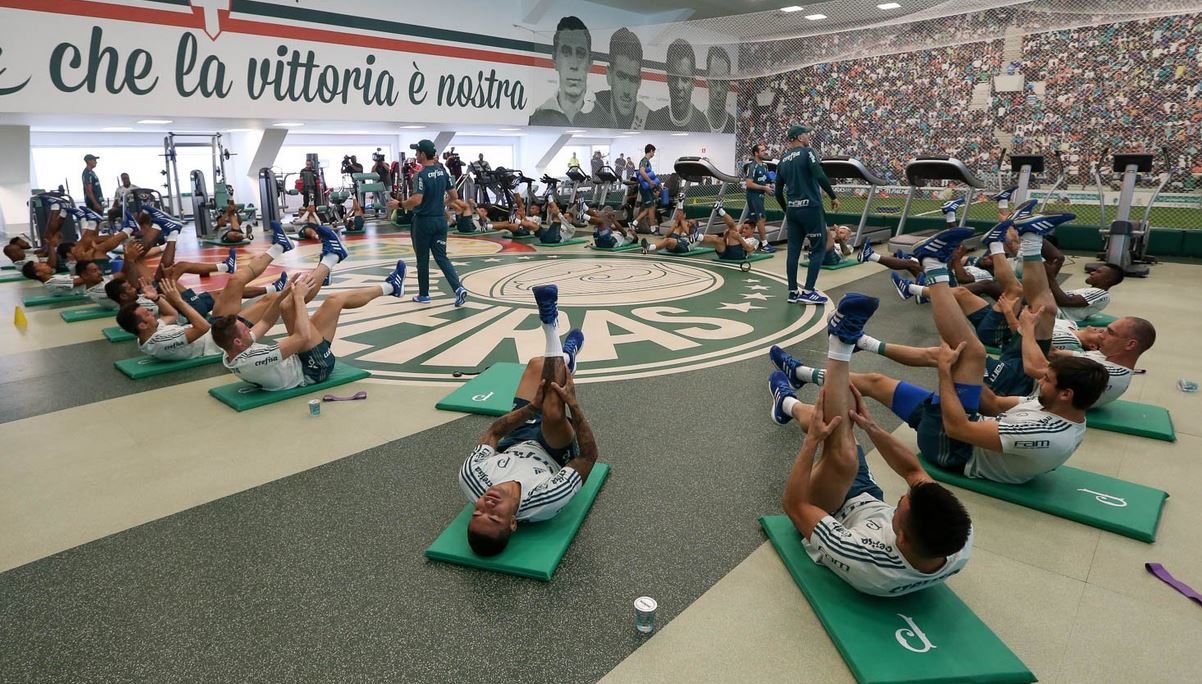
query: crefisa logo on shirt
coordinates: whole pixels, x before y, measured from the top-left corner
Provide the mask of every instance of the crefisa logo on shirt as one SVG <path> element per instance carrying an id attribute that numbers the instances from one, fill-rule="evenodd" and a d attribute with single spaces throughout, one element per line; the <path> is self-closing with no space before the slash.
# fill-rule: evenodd
<path id="1" fill-rule="evenodd" d="M 454 307 L 452 291 L 431 260 L 431 304 L 419 305 L 408 300 L 417 290 L 416 263 L 408 258 L 405 299 L 382 298 L 361 311 L 344 311 L 333 350 L 338 357 L 372 372 L 374 378 L 411 383 L 458 383 L 498 362 L 523 362 L 544 352 L 545 342 L 531 288 L 552 283 L 559 287 L 559 327 L 561 335 L 578 326 L 585 334 L 575 379 L 580 383 L 652 376 L 714 366 L 765 355 L 771 344 L 786 346 L 825 329 L 825 308 L 787 305 L 784 278 L 756 270 L 741 272 L 738 263 L 719 263 L 710 254 L 691 257 L 652 258 L 638 254 L 570 255 L 528 251 L 497 251 L 497 242 L 450 237 L 451 255 L 462 283 L 472 295 L 463 307 Z M 345 262 L 335 273 L 330 293 L 379 282 L 396 261 L 379 259 L 379 247 L 370 263 Z M 494 253 L 481 253 L 487 244 Z"/>

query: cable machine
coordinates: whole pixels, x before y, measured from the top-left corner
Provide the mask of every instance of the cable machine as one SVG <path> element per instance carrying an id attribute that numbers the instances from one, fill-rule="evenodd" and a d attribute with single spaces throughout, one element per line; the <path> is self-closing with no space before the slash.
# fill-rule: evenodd
<path id="1" fill-rule="evenodd" d="M 222 142 L 222 133 L 204 133 L 186 134 L 168 133 L 164 140 L 165 169 L 161 172 L 166 178 L 164 186 L 167 190 L 165 197 L 168 212 L 181 220 L 185 217 L 185 207 L 182 196 L 184 187 L 181 183 L 178 167 L 178 148 L 209 148 L 211 152 L 213 184 L 217 187 L 223 187 L 226 183 L 225 163 L 232 155 Z"/>

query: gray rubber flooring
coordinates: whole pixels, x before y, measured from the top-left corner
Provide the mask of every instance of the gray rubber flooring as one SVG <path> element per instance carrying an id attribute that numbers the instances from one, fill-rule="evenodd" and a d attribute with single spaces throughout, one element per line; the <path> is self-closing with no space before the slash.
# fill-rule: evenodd
<path id="1" fill-rule="evenodd" d="M 779 512 L 782 488 L 801 441 L 798 427 L 771 424 L 766 379 L 772 365 L 765 358 L 670 376 L 582 386 L 580 395 L 596 431 L 602 457 L 614 470 L 553 580 L 545 583 L 426 561 L 421 552 L 465 503 L 453 475 L 489 419 L 472 416 L 87 544 L 0 575 L 0 681 L 435 681 L 592 682 L 641 645 L 633 626 L 632 601 L 644 593 L 660 600 L 659 624 L 667 623 L 763 542 L 756 516 Z M 72 382 L 84 382 L 88 402 L 109 396 L 105 382 L 57 378 L 57 363 L 103 361 L 113 355 L 107 342 L 52 350 L 26 362 L 26 375 L 17 381 L 34 409 L 0 403 L 0 422 L 62 406 L 44 395 Z M 894 300 L 884 303 L 868 331 L 889 341 L 922 344 L 931 341 L 930 308 L 911 308 Z M 934 371 L 903 369 L 874 354 L 858 353 L 853 370 L 881 370 L 930 387 Z M 896 297 L 884 273 L 850 286 L 883 299 Z M 816 335 L 790 351 L 817 364 L 825 357 L 825 337 Z M 890 430 L 899 423 L 884 407 L 873 412 Z"/>

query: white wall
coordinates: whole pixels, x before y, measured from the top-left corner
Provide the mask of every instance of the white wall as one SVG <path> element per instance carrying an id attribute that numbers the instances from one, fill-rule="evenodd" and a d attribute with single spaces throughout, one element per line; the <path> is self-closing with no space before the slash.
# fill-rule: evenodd
<path id="1" fill-rule="evenodd" d="M 653 167 L 658 175 L 665 175 L 671 171 L 674 160 L 683 156 L 699 156 L 708 157 L 716 167 L 730 173 L 735 173 L 737 161 L 742 157 L 736 155 L 735 144 L 735 136 L 731 134 L 706 134 L 692 133 L 687 136 L 674 136 L 664 133 L 648 133 L 630 137 L 629 145 L 616 142 L 612 148 L 613 155 L 624 152 L 629 156 L 633 150 L 637 162 L 643 155 L 644 146 L 648 143 L 656 145 L 656 156 L 653 161 Z"/>
<path id="2" fill-rule="evenodd" d="M 28 230 L 29 216 L 27 202 L 30 196 L 30 129 L 26 126 L 0 126 L 0 233 L 15 234 Z"/>

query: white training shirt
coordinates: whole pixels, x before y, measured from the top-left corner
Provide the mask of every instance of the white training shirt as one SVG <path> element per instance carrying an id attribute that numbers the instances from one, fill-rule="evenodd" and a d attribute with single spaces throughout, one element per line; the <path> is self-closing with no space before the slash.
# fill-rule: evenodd
<path id="1" fill-rule="evenodd" d="M 1051 343 L 1054 348 L 1072 351 L 1084 351 L 1077 334 L 1078 328 L 1077 322 L 1059 318 L 1054 320 L 1054 327 Z"/>
<path id="2" fill-rule="evenodd" d="M 517 481 L 521 488 L 521 497 L 515 518 L 524 521 L 540 521 L 552 518 L 567 505 L 583 485 L 583 480 L 575 468 L 561 467 L 546 453 L 537 441 L 528 440 L 519 443 L 498 454 L 490 445 L 480 444 L 465 461 L 459 473 L 459 484 L 469 502 L 475 502 L 490 486 L 509 481 Z"/>
<path id="3" fill-rule="evenodd" d="M 977 447 L 963 469 L 966 476 L 1006 483 L 1021 484 L 1041 474 L 1051 471 L 1066 462 L 1083 440 L 1086 427 L 1085 422 L 1077 423 L 1045 411 L 1038 399 L 1029 399 L 994 417 L 980 416 L 979 420 L 994 420 L 998 422 L 998 430 L 1002 445 L 1001 453 Z"/>
<path id="4" fill-rule="evenodd" d="M 74 276 L 67 274 L 52 275 L 48 280 L 43 283 L 44 288 L 49 296 L 62 296 L 83 293 L 84 289 L 82 285 L 78 286 L 74 285 Z"/>
<path id="5" fill-rule="evenodd" d="M 1128 388 L 1134 374 L 1133 370 L 1109 361 L 1101 351 L 1084 351 L 1073 354 L 1091 359 L 1101 364 L 1107 371 L 1109 378 L 1107 386 L 1093 406 L 1098 407 L 1112 402 L 1121 397 Z"/>
<path id="6" fill-rule="evenodd" d="M 187 330 L 192 326 L 184 326 L 159 322 L 158 328 L 145 343 L 138 344 L 140 351 L 156 359 L 167 361 L 184 360 L 197 357 L 223 353 L 213 340 L 210 332 L 189 343 L 186 336 Z"/>
<path id="7" fill-rule="evenodd" d="M 993 274 L 979 267 L 971 265 L 963 266 L 964 271 L 973 277 L 975 282 L 990 282 L 994 280 Z"/>
<path id="8" fill-rule="evenodd" d="M 881 501 L 866 492 L 845 502 L 839 510 L 819 521 L 808 540 L 803 539 L 803 545 L 815 563 L 823 565 L 860 592 L 880 596 L 897 596 L 913 592 L 942 581 L 961 570 L 970 558 L 973 536 L 971 528 L 964 548 L 949 557 L 943 567 L 931 574 L 923 573 L 913 568 L 898 549 L 892 523 L 895 507 Z"/>
<path id="9" fill-rule="evenodd" d="M 1058 317 L 1079 322 L 1093 315 L 1101 312 L 1110 303 L 1110 296 L 1108 291 L 1098 288 L 1088 287 L 1066 291 L 1065 294 L 1072 295 L 1080 295 L 1087 301 L 1087 305 L 1082 307 L 1060 307 L 1058 311 Z"/>
<path id="10" fill-rule="evenodd" d="M 231 360 L 223 355 L 222 362 L 224 366 L 244 381 L 269 391 L 277 391 L 302 386 L 306 383 L 299 358 L 295 354 L 284 359 L 277 344 L 267 345 L 256 342 Z"/>

